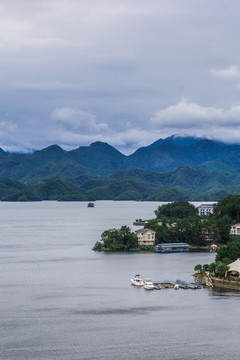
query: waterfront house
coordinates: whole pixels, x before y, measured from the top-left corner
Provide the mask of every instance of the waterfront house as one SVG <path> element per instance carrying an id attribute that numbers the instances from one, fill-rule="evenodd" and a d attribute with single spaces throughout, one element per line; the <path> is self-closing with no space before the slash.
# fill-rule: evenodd
<path id="1" fill-rule="evenodd" d="M 230 230 L 230 234 L 235 236 L 236 235 L 240 236 L 240 224 L 238 224 L 240 223 L 236 224 L 232 226 L 231 226 Z"/>
<path id="2" fill-rule="evenodd" d="M 135 231 L 138 239 L 138 244 L 139 246 L 146 245 L 155 245 L 155 238 L 156 232 L 150 229 L 144 228 Z"/>
<path id="3" fill-rule="evenodd" d="M 198 211 L 199 216 L 200 215 L 204 215 L 206 216 L 212 213 L 213 213 L 213 208 L 214 204 L 201 204 L 201 205 L 197 207 Z"/>

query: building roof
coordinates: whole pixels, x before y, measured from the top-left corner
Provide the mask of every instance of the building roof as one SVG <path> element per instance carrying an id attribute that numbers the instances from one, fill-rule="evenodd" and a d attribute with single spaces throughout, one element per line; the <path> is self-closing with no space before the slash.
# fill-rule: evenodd
<path id="1" fill-rule="evenodd" d="M 139 233 L 143 233 L 150 232 L 155 233 L 155 231 L 147 228 L 141 228 L 143 229 L 139 229 L 134 232 Z"/>
<path id="2" fill-rule="evenodd" d="M 161 243 L 163 244 L 159 244 L 156 246 L 167 247 L 189 247 L 189 244 L 185 243 Z"/>
<path id="3" fill-rule="evenodd" d="M 230 264 L 229 265 L 229 270 L 227 271 L 235 271 L 239 273 L 240 273 L 240 258 L 237 259 L 237 260 Z"/>
<path id="4" fill-rule="evenodd" d="M 202 204 L 197 207 L 198 208 L 203 208 L 204 207 L 209 208 L 213 208 L 214 204 Z"/>

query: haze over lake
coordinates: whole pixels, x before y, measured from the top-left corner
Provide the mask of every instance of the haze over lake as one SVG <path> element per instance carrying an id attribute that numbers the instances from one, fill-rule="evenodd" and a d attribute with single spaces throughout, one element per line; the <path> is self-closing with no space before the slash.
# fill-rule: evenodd
<path id="1" fill-rule="evenodd" d="M 106 229 L 127 225 L 136 230 L 132 223 L 137 218 L 152 218 L 159 202 L 127 202 L 97 201 L 94 208 L 87 208 L 87 202 L 72 202 L 0 203 L 0 234 L 1 268 L 0 285 L 1 289 L 0 306 L 0 359 L 7 360 L 57 360 L 128 359 L 159 359 L 164 360 L 191 359 L 238 359 L 240 350 L 239 335 L 240 301 L 240 293 L 206 288 L 199 290 L 175 290 L 148 291 L 130 286 L 130 278 L 136 273 L 140 273 L 143 278 L 149 277 L 153 280 L 175 279 L 192 280 L 193 269 L 196 264 L 212 263 L 216 254 L 202 252 L 178 254 L 132 253 L 100 253 L 92 251 L 92 247 Z"/>

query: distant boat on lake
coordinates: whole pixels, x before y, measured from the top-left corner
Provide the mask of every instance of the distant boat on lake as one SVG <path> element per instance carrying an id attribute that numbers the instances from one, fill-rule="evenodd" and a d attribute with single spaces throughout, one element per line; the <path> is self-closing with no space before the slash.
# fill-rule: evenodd
<path id="1" fill-rule="evenodd" d="M 87 206 L 88 207 L 94 207 L 95 206 L 93 202 L 89 202 Z"/>

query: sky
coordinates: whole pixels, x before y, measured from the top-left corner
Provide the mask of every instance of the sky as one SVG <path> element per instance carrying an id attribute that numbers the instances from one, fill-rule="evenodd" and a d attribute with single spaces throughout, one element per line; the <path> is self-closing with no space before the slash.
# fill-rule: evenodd
<path id="1" fill-rule="evenodd" d="M 239 42 L 240 24 L 239 20 L 240 4 L 238 0 L 51 0 L 0 0 L 0 147 L 5 151 L 28 152 L 56 144 L 67 150 L 89 145 L 96 141 L 105 141 L 127 155 L 142 146 L 146 146 L 160 138 L 165 138 L 174 134 L 204 137 L 229 143 L 240 143 L 240 49 Z"/>

